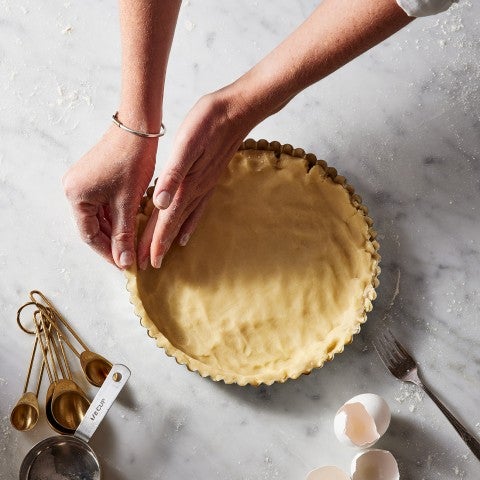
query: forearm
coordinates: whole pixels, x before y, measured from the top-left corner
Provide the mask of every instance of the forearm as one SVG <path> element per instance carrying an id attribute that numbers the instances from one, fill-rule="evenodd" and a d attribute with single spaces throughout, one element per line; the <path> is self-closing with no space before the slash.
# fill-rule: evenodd
<path id="1" fill-rule="evenodd" d="M 328 75 L 399 30 L 412 20 L 398 6 L 394 0 L 324 0 L 308 19 L 282 43 L 259 63 L 230 86 L 236 97 L 240 96 L 245 109 L 252 111 L 251 105 L 255 106 L 255 122 L 259 122 L 279 109 L 299 92 Z"/>
<path id="2" fill-rule="evenodd" d="M 119 115 L 120 120 L 132 128 L 144 131 L 155 132 L 159 130 L 162 119 L 162 106 L 166 69 L 181 0 L 119 0 L 122 52 L 122 82 Z"/>

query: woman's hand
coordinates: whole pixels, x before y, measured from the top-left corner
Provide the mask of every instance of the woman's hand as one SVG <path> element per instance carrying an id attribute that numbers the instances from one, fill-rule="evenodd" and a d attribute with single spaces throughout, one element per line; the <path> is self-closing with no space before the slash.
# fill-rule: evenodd
<path id="1" fill-rule="evenodd" d="M 241 96 L 227 95 L 228 87 L 222 90 L 202 97 L 190 111 L 178 130 L 172 150 L 172 154 L 165 169 L 157 180 L 153 196 L 154 203 L 156 207 L 138 244 L 138 264 L 141 269 L 147 268 L 150 259 L 153 267 L 159 268 L 166 253 L 176 237 L 181 246 L 185 246 L 196 227 L 208 200 L 219 178 L 246 135 L 256 123 L 252 117 L 253 110 L 243 109 Z M 244 115 L 243 111 L 250 111 L 250 115 Z"/>
<path id="2" fill-rule="evenodd" d="M 65 193 L 73 208 L 73 213 L 82 239 L 105 258 L 120 268 L 126 268 L 135 262 L 135 250 L 134 243 L 135 235 L 136 215 L 140 201 L 153 175 L 158 142 L 158 138 L 141 138 L 112 126 L 92 149 L 70 168 L 63 179 Z"/>

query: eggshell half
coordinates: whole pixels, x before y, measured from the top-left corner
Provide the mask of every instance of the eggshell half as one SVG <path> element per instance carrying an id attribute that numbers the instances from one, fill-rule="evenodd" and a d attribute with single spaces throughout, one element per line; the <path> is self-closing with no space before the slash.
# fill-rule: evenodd
<path id="1" fill-rule="evenodd" d="M 387 403 L 383 398 L 376 394 L 366 393 L 354 397 L 345 403 L 338 411 L 334 419 L 334 430 L 337 437 L 342 443 L 355 447 L 366 448 L 371 447 L 385 432 L 390 424 L 391 416 L 390 408 Z"/>
<path id="2" fill-rule="evenodd" d="M 400 476 L 397 463 L 393 455 L 389 451 L 376 449 L 371 449 L 360 453 L 355 456 L 352 462 L 351 471 L 352 480 L 399 480 Z"/>
<path id="3" fill-rule="evenodd" d="M 311 471 L 307 476 L 305 480 L 350 480 L 350 477 L 342 470 L 335 466 L 324 466 Z"/>

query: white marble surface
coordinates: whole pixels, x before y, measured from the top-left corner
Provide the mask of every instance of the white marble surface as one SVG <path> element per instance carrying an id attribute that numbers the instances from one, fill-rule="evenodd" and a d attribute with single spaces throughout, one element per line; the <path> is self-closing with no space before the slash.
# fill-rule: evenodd
<path id="1" fill-rule="evenodd" d="M 123 277 L 83 245 L 75 232 L 61 188 L 61 175 L 105 130 L 118 101 L 119 73 L 119 41 L 116 2 L 55 0 L 51 2 L 0 0 L 0 203 L 1 215 L 0 260 L 1 273 L 0 304 L 2 332 L 0 339 L 0 479 L 16 479 L 21 459 L 34 443 L 51 434 L 43 417 L 33 432 L 19 433 L 10 427 L 8 416 L 22 389 L 31 340 L 15 327 L 15 311 L 33 287 L 45 290 L 95 349 L 133 369 L 130 383 L 92 442 L 110 480 L 143 479 L 211 479 L 234 480 L 301 479 L 315 466 L 334 464 L 347 469 L 354 452 L 338 444 L 331 429 L 335 410 L 350 397 L 366 390 L 384 395 L 394 412 L 392 425 L 378 446 L 391 450 L 398 459 L 403 479 L 480 479 L 480 465 L 432 403 L 388 375 L 372 350 L 370 340 L 382 325 L 389 324 L 418 357 L 426 379 L 480 438 L 480 330 L 479 326 L 480 208 L 480 4 L 463 0 L 448 13 L 414 22 L 411 26 L 297 97 L 285 110 L 257 127 L 250 136 L 290 143 L 316 153 L 343 172 L 368 204 L 380 235 L 383 271 L 376 306 L 363 330 L 345 352 L 323 368 L 297 380 L 265 388 L 224 386 L 189 372 L 154 346 L 132 313 Z M 159 170 L 171 144 L 176 127 L 197 98 L 240 75 L 306 17 L 317 1 L 276 2 L 192 0 L 183 4 L 169 70 L 164 120 L 169 130 L 159 149 Z M 399 278 L 399 291 L 393 306 L 389 308 Z"/>

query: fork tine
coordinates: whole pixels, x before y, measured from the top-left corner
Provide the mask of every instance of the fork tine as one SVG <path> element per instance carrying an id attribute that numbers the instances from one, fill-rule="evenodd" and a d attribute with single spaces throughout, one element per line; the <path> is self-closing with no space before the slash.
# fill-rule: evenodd
<path id="1" fill-rule="evenodd" d="M 382 362 L 385 366 L 394 376 L 398 377 L 398 368 L 405 360 L 405 358 L 395 343 L 395 338 L 390 330 L 386 329 L 379 335 L 374 343 L 374 347 L 376 348 Z"/>
<path id="2" fill-rule="evenodd" d="M 386 357 L 385 352 L 385 351 L 378 349 L 377 348 L 377 353 L 380 359 L 384 366 L 387 370 L 391 371 L 391 361 Z"/>
<path id="3" fill-rule="evenodd" d="M 391 369 L 392 361 L 391 353 L 389 348 L 387 348 L 387 340 L 385 334 L 381 334 L 372 342 L 376 351 L 385 367 L 390 370 Z"/>
<path id="4" fill-rule="evenodd" d="M 407 358 L 411 358 L 411 356 L 410 354 L 405 348 L 399 341 L 395 339 L 394 342 L 397 347 L 402 354 Z"/>
<path id="5" fill-rule="evenodd" d="M 397 361 L 401 361 L 407 359 L 411 357 L 410 355 L 394 336 L 390 329 L 386 329 L 386 339 L 388 342 L 388 344 L 395 348 L 391 348 L 393 356 L 396 357 Z"/>
<path id="6" fill-rule="evenodd" d="M 398 361 L 401 362 L 408 364 L 412 368 L 416 363 L 415 359 L 412 356 L 406 349 L 393 335 L 390 330 L 390 332 L 389 333 L 391 337 L 393 346 L 394 346 L 396 352 L 399 359 Z"/>
<path id="7" fill-rule="evenodd" d="M 384 337 L 388 345 L 392 345 L 395 341 L 395 338 L 393 334 L 389 328 L 386 328 L 384 332 Z"/>
<path id="8" fill-rule="evenodd" d="M 391 332 L 387 330 L 383 332 L 382 339 L 382 345 L 386 354 L 387 358 L 389 358 L 394 361 L 394 353 L 391 348 L 392 341 L 391 338 Z"/>
<path id="9" fill-rule="evenodd" d="M 403 380 L 403 376 L 411 370 L 416 368 L 416 362 L 406 349 L 402 346 L 389 329 L 386 329 L 379 335 L 374 343 L 374 345 L 382 361 L 387 368 L 394 376 Z"/>
<path id="10" fill-rule="evenodd" d="M 385 356 L 386 351 L 385 348 L 384 340 L 378 335 L 372 342 L 375 349 L 380 357 L 383 359 Z"/>

